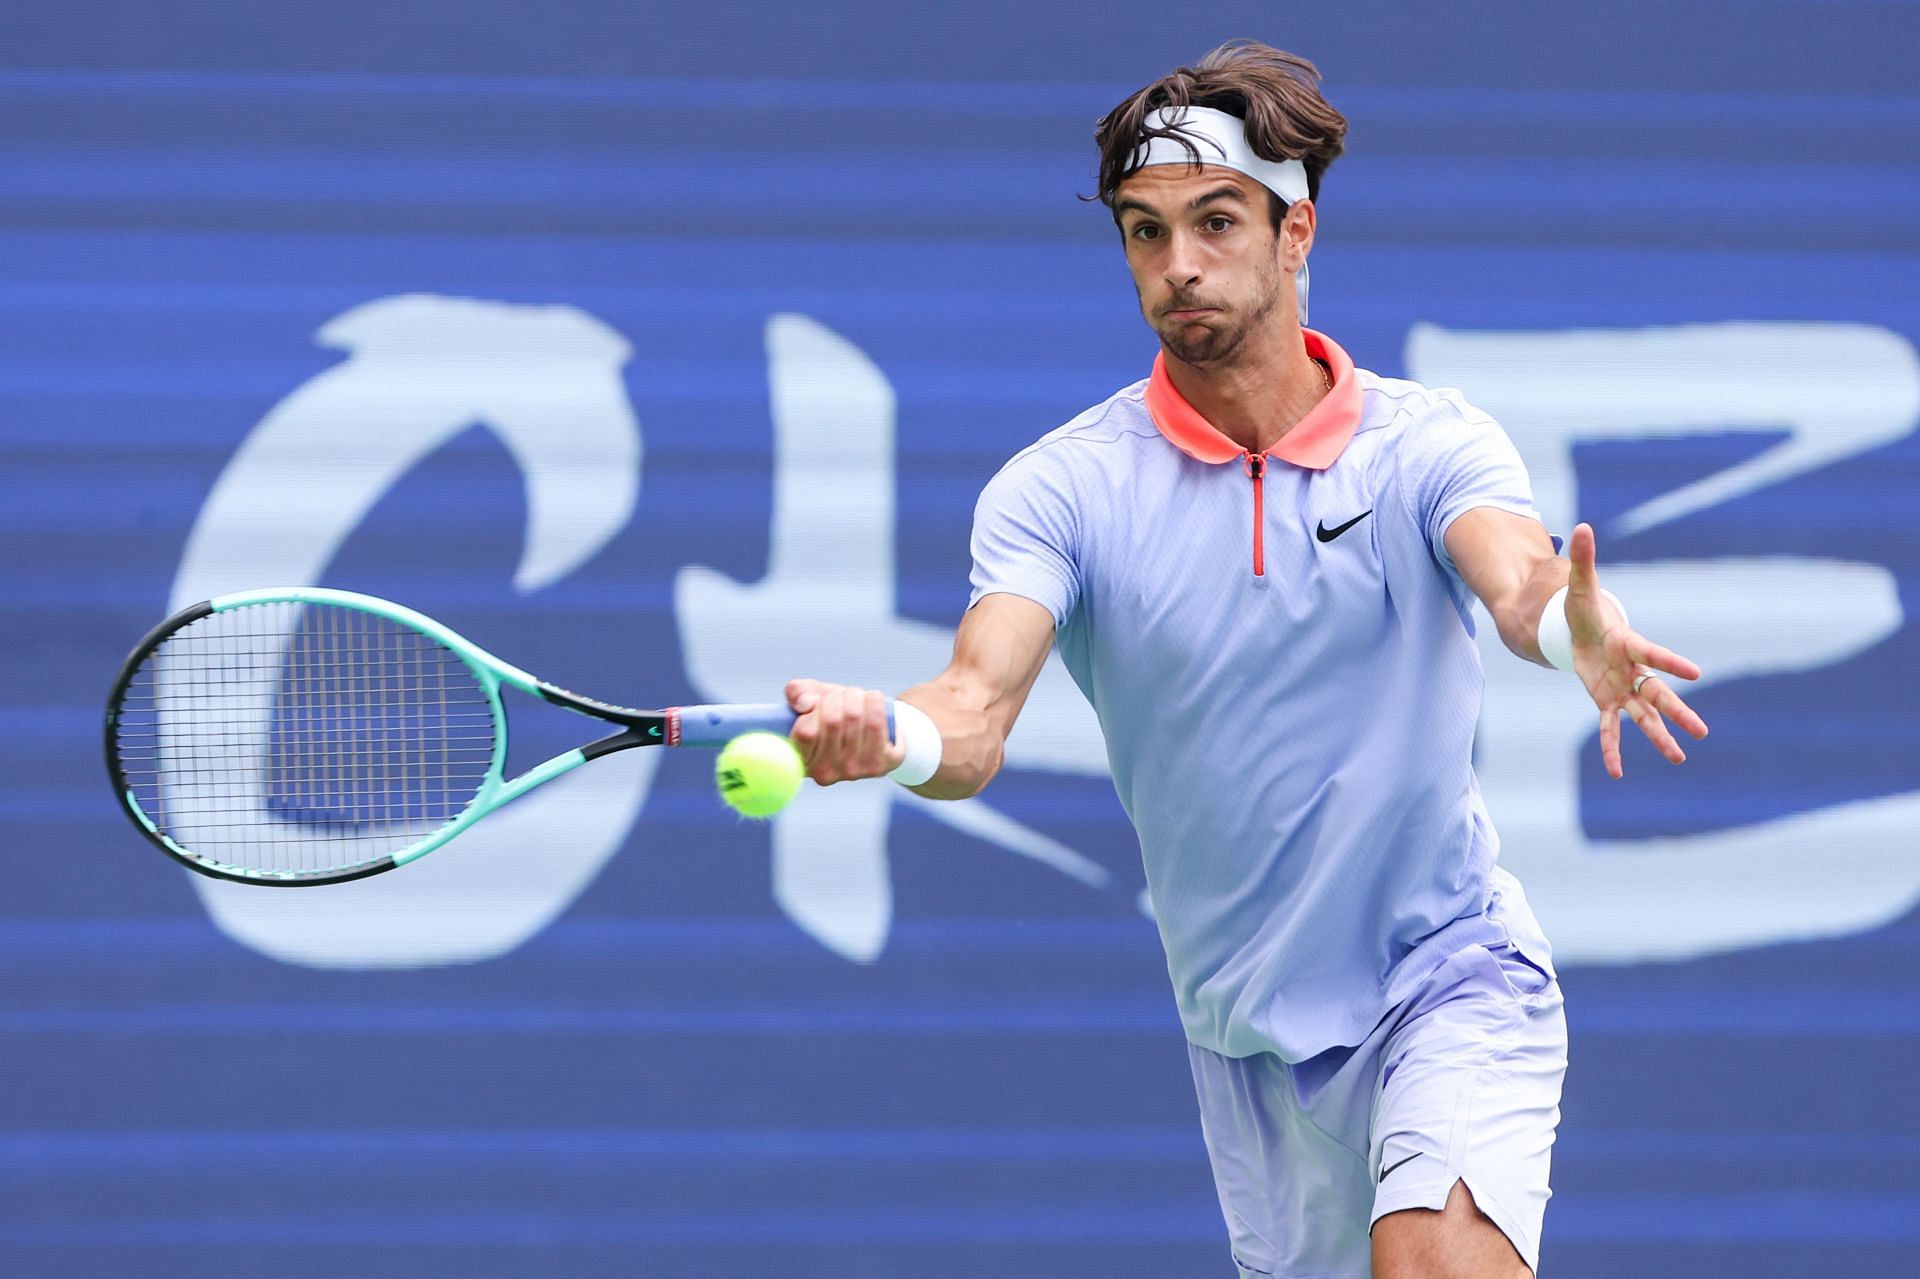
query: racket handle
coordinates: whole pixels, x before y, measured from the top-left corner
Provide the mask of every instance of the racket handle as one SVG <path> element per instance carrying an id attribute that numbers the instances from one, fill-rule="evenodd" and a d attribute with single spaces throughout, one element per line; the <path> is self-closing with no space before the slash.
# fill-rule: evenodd
<path id="1" fill-rule="evenodd" d="M 721 748 L 740 734 L 755 731 L 766 731 L 788 736 L 797 717 L 786 703 L 759 703 L 754 704 L 716 704 L 678 707 L 672 712 L 678 719 L 678 733 L 673 745 Z M 887 731 L 889 741 L 894 740 L 895 730 L 893 702 L 890 697 L 886 702 Z"/>

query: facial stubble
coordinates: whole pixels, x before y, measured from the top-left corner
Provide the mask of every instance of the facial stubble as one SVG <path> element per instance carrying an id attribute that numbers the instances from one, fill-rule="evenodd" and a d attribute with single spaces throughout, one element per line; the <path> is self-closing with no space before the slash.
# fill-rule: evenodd
<path id="1" fill-rule="evenodd" d="M 1259 273 L 1260 287 L 1245 318 L 1238 323 L 1219 327 L 1198 323 L 1174 323 L 1166 326 L 1150 321 L 1170 355 L 1193 367 L 1230 367 L 1250 334 L 1265 323 L 1279 303 L 1284 272 L 1278 269 L 1278 240 L 1276 236 L 1269 259 Z M 1199 300 L 1176 296 L 1164 309 L 1177 311 L 1184 305 L 1191 307 Z M 1232 313 L 1221 307 L 1215 315 L 1228 317 Z"/>

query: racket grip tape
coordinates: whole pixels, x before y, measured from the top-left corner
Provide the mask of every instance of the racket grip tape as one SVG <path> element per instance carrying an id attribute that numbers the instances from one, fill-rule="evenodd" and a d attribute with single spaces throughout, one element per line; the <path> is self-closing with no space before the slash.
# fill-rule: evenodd
<path id="1" fill-rule="evenodd" d="M 764 731 L 788 737 L 797 717 L 786 703 L 703 704 L 668 709 L 667 745 L 720 748 L 744 732 Z M 895 740 L 894 702 L 889 698 L 886 703 L 888 741 Z"/>

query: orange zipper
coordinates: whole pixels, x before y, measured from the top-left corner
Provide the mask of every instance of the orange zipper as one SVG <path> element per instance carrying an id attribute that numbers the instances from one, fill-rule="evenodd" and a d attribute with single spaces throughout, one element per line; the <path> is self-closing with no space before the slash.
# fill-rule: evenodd
<path id="1" fill-rule="evenodd" d="M 1263 479 L 1265 468 L 1265 455 L 1249 452 L 1245 456 L 1246 473 L 1252 478 L 1253 492 L 1253 520 L 1252 539 L 1253 571 L 1255 576 L 1264 576 L 1263 519 Z"/>

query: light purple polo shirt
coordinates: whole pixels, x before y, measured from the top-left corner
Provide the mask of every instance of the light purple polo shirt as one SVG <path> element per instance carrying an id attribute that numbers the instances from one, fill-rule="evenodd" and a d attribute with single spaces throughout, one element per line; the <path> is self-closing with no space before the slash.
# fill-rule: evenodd
<path id="1" fill-rule="evenodd" d="M 1163 367 L 1019 452 L 982 491 L 973 529 L 972 602 L 997 591 L 1024 595 L 1051 611 L 1063 661 L 1099 717 L 1119 798 L 1135 826 L 1181 1016 L 1192 1042 L 1231 1057 L 1273 1050 L 1293 1062 L 1361 1041 L 1378 1020 L 1451 954 L 1468 945 L 1511 940 L 1543 965 L 1551 961 L 1524 902 L 1501 905 L 1493 867 L 1498 847 L 1470 762 L 1482 685 L 1468 591 L 1444 550 L 1443 533 L 1462 512 L 1485 505 L 1533 517 L 1530 481 L 1502 428 L 1455 393 L 1357 370 L 1339 346 L 1307 329 L 1307 349 L 1333 369 L 1333 392 L 1263 457 L 1251 457 L 1203 420 L 1166 378 Z"/>

